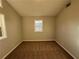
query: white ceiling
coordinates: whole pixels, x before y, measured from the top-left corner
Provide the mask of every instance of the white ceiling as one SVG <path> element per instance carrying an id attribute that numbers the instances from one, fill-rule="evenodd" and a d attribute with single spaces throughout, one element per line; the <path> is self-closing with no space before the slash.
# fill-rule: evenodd
<path id="1" fill-rule="evenodd" d="M 15 9 L 21 16 L 55 16 L 61 11 L 64 6 L 65 8 L 65 6 L 68 2 L 70 0 L 7 0 Z"/>

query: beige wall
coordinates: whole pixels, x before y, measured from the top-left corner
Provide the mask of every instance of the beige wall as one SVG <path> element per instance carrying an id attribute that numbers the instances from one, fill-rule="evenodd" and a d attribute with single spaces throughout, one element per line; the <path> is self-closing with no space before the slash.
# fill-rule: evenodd
<path id="1" fill-rule="evenodd" d="M 4 14 L 5 15 L 5 19 L 7 31 L 7 38 L 5 39 L 0 40 L 0 59 L 5 55 L 6 55 L 7 51 L 8 52 L 19 43 L 22 41 L 21 38 L 21 22 L 20 24 L 21 19 L 20 21 L 21 18 L 14 10 L 6 1 L 2 0 L 3 2 L 3 8 L 0 8 L 0 13 Z"/>
<path id="2" fill-rule="evenodd" d="M 34 23 L 35 17 L 28 16 L 30 17 L 23 17 L 23 21 L 22 19 L 23 23 L 22 22 L 23 26 L 23 39 L 29 41 L 33 41 L 31 40 L 38 41 L 47 41 L 55 39 L 55 18 L 50 16 L 51 17 L 40 17 L 40 19 L 42 19 L 44 24 L 42 25 L 44 25 L 43 30 L 43 32 L 37 33 L 39 32 L 34 32 Z"/>
<path id="3" fill-rule="evenodd" d="M 64 9 L 58 16 L 56 20 L 56 38 L 58 42 L 62 45 L 75 56 L 78 58 L 76 59 L 79 59 L 79 0 L 73 0 L 72 3 L 73 4 L 69 7 Z"/>

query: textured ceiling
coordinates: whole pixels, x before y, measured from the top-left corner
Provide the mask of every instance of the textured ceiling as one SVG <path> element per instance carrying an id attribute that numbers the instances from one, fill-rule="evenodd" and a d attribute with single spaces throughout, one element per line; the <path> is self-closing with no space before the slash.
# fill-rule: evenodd
<path id="1" fill-rule="evenodd" d="M 55 16 L 61 11 L 64 6 L 65 8 L 65 6 L 68 2 L 70 0 L 7 0 L 13 7 L 21 16 Z"/>

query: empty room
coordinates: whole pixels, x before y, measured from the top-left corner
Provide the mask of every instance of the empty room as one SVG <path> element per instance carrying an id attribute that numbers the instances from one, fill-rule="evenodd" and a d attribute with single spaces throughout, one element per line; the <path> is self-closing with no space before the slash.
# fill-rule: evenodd
<path id="1" fill-rule="evenodd" d="M 0 0 L 0 59 L 79 59 L 79 0 Z"/>

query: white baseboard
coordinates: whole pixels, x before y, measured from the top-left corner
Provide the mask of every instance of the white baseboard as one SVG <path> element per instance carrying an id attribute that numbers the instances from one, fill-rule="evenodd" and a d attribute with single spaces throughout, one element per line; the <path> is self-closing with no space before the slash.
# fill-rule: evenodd
<path id="1" fill-rule="evenodd" d="M 20 43 L 19 43 L 12 49 L 1 59 L 5 59 L 14 49 L 22 43 L 21 41 Z"/>
<path id="2" fill-rule="evenodd" d="M 37 40 L 22 40 L 25 41 L 55 41 L 55 39 L 39 39 Z"/>
<path id="3" fill-rule="evenodd" d="M 63 46 L 57 41 L 56 41 L 65 51 L 75 59 L 78 59 L 71 53 Z"/>
<path id="4" fill-rule="evenodd" d="M 1 59 L 5 59 L 14 49 L 22 43 L 21 41 L 20 43 L 19 43 L 12 49 Z M 68 52 L 74 59 L 78 59 L 64 47 L 58 42 L 56 41 L 67 53 Z M 22 40 L 25 41 L 54 41 L 56 40 L 52 39 L 50 40 Z"/>

